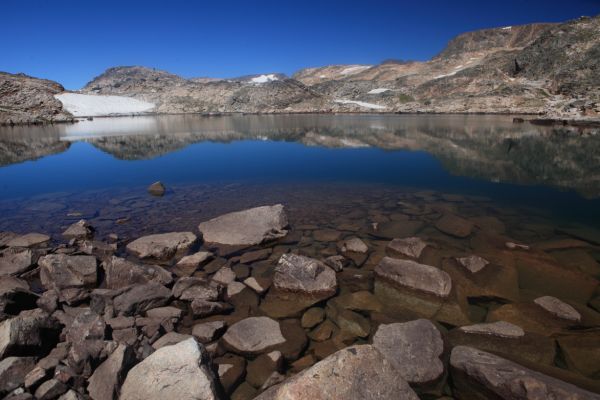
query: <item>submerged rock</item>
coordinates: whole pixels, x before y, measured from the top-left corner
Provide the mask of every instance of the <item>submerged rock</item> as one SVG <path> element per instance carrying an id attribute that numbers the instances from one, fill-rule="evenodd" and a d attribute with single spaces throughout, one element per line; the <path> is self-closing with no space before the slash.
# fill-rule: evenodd
<path id="1" fill-rule="evenodd" d="M 208 365 L 207 354 L 203 346 L 198 344 L 194 339 L 190 338 L 177 344 L 160 348 L 130 370 L 121 389 L 120 400 L 160 400 L 164 399 L 183 400 L 208 400 L 217 399 L 214 377 Z"/>
<path id="2" fill-rule="evenodd" d="M 538 305 L 543 308 L 543 309 L 560 318 L 576 322 L 581 322 L 581 314 L 571 306 L 554 297 L 550 296 L 542 296 L 534 300 L 534 303 Z"/>
<path id="3" fill-rule="evenodd" d="M 233 324 L 226 332 L 222 339 L 225 346 L 238 353 L 243 354 L 254 355 L 266 352 L 273 349 L 278 346 L 283 344 L 287 341 L 282 334 L 280 326 L 278 322 L 268 317 L 250 317 Z"/>
<path id="4" fill-rule="evenodd" d="M 349 347 L 333 354 L 300 373 L 269 389 L 255 399 L 260 400 L 299 400 L 303 399 L 322 400 L 417 400 L 417 396 L 405 381 L 398 376 L 398 372 L 382 354 L 372 346 L 367 345 Z"/>
<path id="5" fill-rule="evenodd" d="M 453 214 L 445 214 L 436 222 L 435 227 L 442 232 L 452 236 L 463 238 L 467 237 L 471 234 L 474 227 L 473 223 L 463 218 Z"/>
<path id="6" fill-rule="evenodd" d="M 257 245 L 265 241 L 283 237 L 287 234 L 287 230 L 283 229 L 289 224 L 282 204 L 278 204 L 271 206 L 264 206 L 231 213 L 220 216 L 200 224 L 198 228 L 202 234 L 205 242 L 224 245 L 239 246 L 246 246 Z"/>
<path id="7" fill-rule="evenodd" d="M 376 276 L 395 284 L 434 295 L 443 298 L 449 296 L 452 286 L 450 276 L 446 273 L 434 267 L 408 260 L 395 259 L 388 257 L 384 257 L 374 270 Z"/>
<path id="8" fill-rule="evenodd" d="M 399 372 L 400 376 L 408 382 L 415 384 L 423 384 L 434 381 L 441 377 L 444 372 L 444 366 L 440 358 L 444 349 L 444 343 L 440 332 L 430 321 L 423 319 L 403 323 L 381 324 L 373 337 L 373 346 L 381 352 Z"/>
<path id="9" fill-rule="evenodd" d="M 492 354 L 466 346 L 458 346 L 453 348 L 450 359 L 451 371 L 454 384 L 454 393 L 459 398 L 486 398 L 515 399 L 554 399 L 593 400 L 600 399 L 599 395 L 586 391 L 568 383 L 529 369 L 513 362 Z"/>
<path id="10" fill-rule="evenodd" d="M 458 329 L 466 333 L 489 335 L 507 338 L 519 338 L 524 336 L 525 334 L 524 330 L 520 327 L 516 325 L 503 321 L 499 321 L 491 323 L 483 323 L 460 327 Z"/>
<path id="11" fill-rule="evenodd" d="M 421 255 L 423 251 L 428 245 L 425 241 L 417 237 L 408 237 L 410 238 L 398 239 L 393 239 L 388 245 L 386 249 L 388 255 L 393 257 L 397 256 L 413 258 L 414 259 L 418 259 Z"/>
<path id="12" fill-rule="evenodd" d="M 64 238 L 71 239 L 91 239 L 94 234 L 94 229 L 86 221 L 82 219 L 68 227 L 62 234 Z"/>
<path id="13" fill-rule="evenodd" d="M 178 253 L 187 251 L 197 240 L 197 236 L 190 232 L 172 232 L 170 233 L 150 235 L 142 237 L 130 243 L 126 246 L 128 251 L 141 259 L 154 259 L 163 261 L 171 258 Z"/>
<path id="14" fill-rule="evenodd" d="M 147 189 L 148 193 L 152 195 L 153 196 L 161 197 L 165 194 L 166 190 L 166 189 L 162 182 L 158 181 L 149 186 Z"/>
<path id="15" fill-rule="evenodd" d="M 285 291 L 296 292 L 302 294 L 309 295 L 322 300 L 335 294 L 337 287 L 335 271 L 320 261 L 315 259 L 290 253 L 282 255 L 276 268 L 273 280 L 273 285 L 276 289 Z"/>
<path id="16" fill-rule="evenodd" d="M 458 263 L 472 273 L 476 273 L 480 271 L 487 266 L 489 262 L 483 258 L 476 255 L 471 255 L 467 257 L 457 258 Z"/>

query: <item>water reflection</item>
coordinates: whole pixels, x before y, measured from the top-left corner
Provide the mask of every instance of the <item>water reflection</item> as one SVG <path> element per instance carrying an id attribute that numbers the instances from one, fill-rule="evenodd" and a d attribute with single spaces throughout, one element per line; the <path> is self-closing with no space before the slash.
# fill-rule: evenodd
<path id="1" fill-rule="evenodd" d="M 207 142 L 229 143 L 236 141 L 261 140 L 295 142 L 308 146 L 332 148 L 361 148 L 368 147 L 389 150 L 425 151 L 439 160 L 447 171 L 454 175 L 483 179 L 493 182 L 504 182 L 529 185 L 543 185 L 575 190 L 586 198 L 600 197 L 600 137 L 562 127 L 543 127 L 526 124 L 512 124 L 512 118 L 504 116 L 442 116 L 288 115 L 238 116 L 221 117 L 177 116 L 98 119 L 71 124 L 45 127 L 17 127 L 0 129 L 0 165 L 8 165 L 66 151 L 72 142 L 86 142 L 120 160 L 146 160 L 177 151 L 194 143 Z"/>

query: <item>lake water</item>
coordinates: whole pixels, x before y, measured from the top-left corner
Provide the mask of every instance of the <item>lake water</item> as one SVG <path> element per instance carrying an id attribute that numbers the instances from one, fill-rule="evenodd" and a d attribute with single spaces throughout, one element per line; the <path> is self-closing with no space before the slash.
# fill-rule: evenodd
<path id="1" fill-rule="evenodd" d="M 71 125 L 0 128 L 0 230 L 58 232 L 68 223 L 81 216 L 97 221 L 101 231 L 114 230 L 131 233 L 170 229 L 181 218 L 194 227 L 203 217 L 261 203 L 282 202 L 308 210 L 309 203 L 332 202 L 332 206 L 347 206 L 394 191 L 405 193 L 432 191 L 436 193 L 485 197 L 495 206 L 509 208 L 527 218 L 543 217 L 559 225 L 586 225 L 592 228 L 600 228 L 600 137 L 574 131 L 514 123 L 509 116 L 329 115 L 292 115 L 288 116 L 237 116 L 215 117 L 185 116 L 100 118 Z M 170 191 L 164 198 L 152 198 L 144 191 L 148 185 L 160 179 Z M 109 222 L 129 218 L 128 222 L 115 227 Z"/>
<path id="2" fill-rule="evenodd" d="M 198 224 L 219 215 L 256 206 L 284 203 L 291 229 L 285 238 L 243 250 L 255 251 L 244 265 L 237 254 L 218 251 L 213 261 L 189 273 L 208 278 L 224 265 L 231 267 L 239 282 L 250 276 L 270 282 L 281 255 L 291 251 L 322 260 L 343 253 L 345 268 L 336 274 L 338 287 L 334 297 L 313 305 L 321 319 L 310 326 L 300 319 L 298 298 L 281 297 L 271 288 L 264 295 L 244 288 L 229 315 L 215 315 L 198 319 L 188 313 L 175 329 L 189 335 L 195 323 L 217 319 L 232 324 L 247 316 L 266 315 L 281 319 L 282 332 L 298 351 L 284 368 L 288 376 L 300 370 L 292 361 L 307 366 L 346 346 L 368 342 L 380 324 L 426 318 L 436 321 L 451 346 L 466 344 L 490 351 L 600 394 L 600 289 L 600 137 L 587 131 L 513 123 L 510 116 L 335 115 L 241 116 L 214 117 L 186 116 L 99 118 L 70 125 L 0 128 L 0 231 L 50 233 L 57 242 L 65 241 L 60 232 L 83 217 L 95 228 L 97 240 L 118 240 L 117 255 L 127 257 L 124 244 L 146 234 L 177 231 L 198 232 Z M 415 236 L 428 243 L 416 260 L 442 270 L 451 277 L 452 291 L 444 299 L 391 283 L 376 275 L 384 255 L 399 256 L 389 247 L 391 239 Z M 523 328 L 526 333 L 508 338 L 502 335 L 467 333 L 457 327 L 478 323 L 505 321 Z M 567 303 L 568 318 L 559 317 L 536 303 L 541 296 L 553 296 Z M 489 263 L 476 273 L 459 264 L 462 257 L 481 256 Z M 438 387 L 418 388 L 428 399 L 453 392 L 452 381 Z M 359 237 L 368 251 L 356 253 L 344 250 L 343 240 Z M 164 197 L 152 197 L 146 187 L 159 180 L 168 188 Z M 54 248 L 54 251 L 104 251 L 102 246 L 75 243 L 80 249 Z M 25 274 L 32 287 L 39 287 L 35 268 Z M 161 263 L 169 268 L 178 260 Z"/>

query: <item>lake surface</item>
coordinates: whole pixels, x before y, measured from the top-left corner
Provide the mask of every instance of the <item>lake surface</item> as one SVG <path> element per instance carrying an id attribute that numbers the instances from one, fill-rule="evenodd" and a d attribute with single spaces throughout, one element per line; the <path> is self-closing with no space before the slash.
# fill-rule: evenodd
<path id="1" fill-rule="evenodd" d="M 513 123 L 509 116 L 329 115 L 268 116 L 184 116 L 99 118 L 70 125 L 0 128 L 0 229 L 16 231 L 41 230 L 57 234 L 69 222 L 82 216 L 98 221 L 101 229 L 132 233 L 171 229 L 167 224 L 185 216 L 191 227 L 206 216 L 267 202 L 288 202 L 299 207 L 310 202 L 332 201 L 347 207 L 364 196 L 377 196 L 391 190 L 405 193 L 431 191 L 435 193 L 487 197 L 494 206 L 510 208 L 528 218 L 543 217 L 559 225 L 586 225 L 592 228 L 600 228 L 600 137 L 565 129 Z M 164 198 L 152 198 L 144 191 L 148 185 L 160 179 L 170 190 Z M 129 218 L 128 222 L 114 227 L 109 222 Z M 138 221 L 135 216 L 143 211 L 145 217 Z M 124 201 L 135 206 L 122 207 Z M 360 198 L 352 199 L 351 192 Z"/>
<path id="2" fill-rule="evenodd" d="M 0 231 L 49 233 L 54 237 L 52 252 L 93 252 L 107 269 L 113 254 L 138 262 L 125 248 L 127 243 L 146 234 L 180 231 L 198 232 L 198 224 L 218 215 L 262 205 L 284 203 L 290 229 L 285 237 L 237 251 L 197 242 L 190 251 L 212 251 L 215 259 L 186 273 L 195 277 L 214 279 L 216 272 L 231 268 L 239 286 L 249 275 L 270 287 L 281 255 L 291 252 L 336 264 L 336 292 L 322 301 L 279 292 L 272 287 L 257 293 L 248 288 L 228 299 L 233 307 L 215 315 L 195 315 L 183 301 L 172 302 L 187 313 L 175 330 L 188 335 L 196 324 L 218 319 L 230 325 L 249 316 L 267 315 L 280 320 L 283 334 L 297 350 L 281 371 L 290 376 L 300 369 L 292 362 L 309 365 L 346 346 L 370 342 L 378 325 L 426 318 L 436 322 L 451 346 L 468 345 L 489 351 L 600 394 L 600 289 L 600 137 L 585 131 L 513 123 L 510 116 L 331 115 L 241 116 L 215 117 L 183 116 L 108 118 L 56 126 L 0 128 Z M 436 268 L 441 283 L 449 276 L 452 290 L 441 297 L 392 280 L 378 272 L 386 257 L 409 258 Z M 96 229 L 96 240 L 113 242 L 113 247 L 86 240 L 66 244 L 61 232 L 83 217 Z M 513 323 L 509 336 L 492 332 L 468 333 L 461 326 L 498 321 Z M 390 241 L 409 237 L 424 244 L 417 254 L 399 252 Z M 450 380 L 445 386 L 418 388 L 427 399 L 456 390 Z M 160 180 L 168 187 L 164 197 L 152 197 L 146 190 L 151 183 Z M 536 303 L 549 295 L 567 303 L 551 311 Z M 37 267 L 23 274 L 32 288 L 39 290 Z M 320 319 L 306 326 L 303 314 L 308 306 Z M 182 254 L 157 263 L 179 275 L 173 266 Z M 345 244 L 358 239 L 363 250 L 349 251 Z M 434 278 L 421 276 L 414 280 L 435 286 Z M 0 256 L 10 258 L 14 248 L 0 250 Z"/>

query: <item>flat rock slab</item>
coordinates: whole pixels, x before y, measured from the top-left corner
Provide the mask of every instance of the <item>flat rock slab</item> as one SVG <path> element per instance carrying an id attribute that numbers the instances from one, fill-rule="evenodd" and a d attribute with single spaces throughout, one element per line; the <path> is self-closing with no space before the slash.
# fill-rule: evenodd
<path id="1" fill-rule="evenodd" d="M 565 303 L 557 298 L 550 296 L 542 296 L 534 300 L 534 303 L 540 306 L 545 310 L 558 317 L 567 320 L 577 322 L 581 322 L 581 314 L 571 306 L 569 304 Z"/>
<path id="2" fill-rule="evenodd" d="M 454 384 L 456 397 L 461 398 L 487 398 L 537 400 L 548 399 L 595 400 L 600 399 L 600 395 L 589 392 L 565 382 L 529 369 L 513 362 L 492 354 L 466 346 L 458 346 L 453 348 L 450 359 L 451 371 Z"/>
<path id="3" fill-rule="evenodd" d="M 177 344 L 160 348 L 130 370 L 121 389 L 120 400 L 161 400 L 165 399 L 180 400 L 208 400 L 217 399 L 214 378 L 208 365 L 206 349 L 191 338 Z"/>
<path id="4" fill-rule="evenodd" d="M 125 287 L 134 284 L 144 284 L 152 282 L 159 283 L 163 285 L 169 285 L 173 280 L 170 273 L 161 267 L 154 265 L 149 265 L 137 264 L 119 257 L 113 256 L 110 261 L 105 264 L 106 279 L 106 287 L 110 289 L 116 289 Z"/>
<path id="5" fill-rule="evenodd" d="M 450 293 L 452 286 L 451 278 L 447 273 L 429 265 L 421 264 L 413 261 L 396 259 L 388 257 L 384 257 L 376 267 L 374 271 L 376 276 L 385 280 L 393 284 L 428 293 L 443 298 L 447 297 Z"/>
<path id="6" fill-rule="evenodd" d="M 403 323 L 381 324 L 373 338 L 373 346 L 381 352 L 399 372 L 401 377 L 410 383 L 423 384 L 434 381 L 441 377 L 444 372 L 444 366 L 440 358 L 444 349 L 444 343 L 440 332 L 430 321 L 423 319 Z"/>
<path id="7" fill-rule="evenodd" d="M 317 297 L 324 298 L 334 295 L 337 289 L 337 283 L 335 271 L 320 261 L 309 257 L 289 253 L 281 256 L 279 260 L 273 280 L 273 284 L 276 289 L 284 291 L 296 292 Z"/>
<path id="8" fill-rule="evenodd" d="M 525 334 L 524 330 L 518 326 L 505 321 L 497 321 L 497 322 L 474 324 L 457 328 L 466 333 L 488 335 L 506 338 L 514 338 L 512 339 L 523 337 Z"/>
<path id="9" fill-rule="evenodd" d="M 407 257 L 417 259 L 420 257 L 423 251 L 427 247 L 427 243 L 421 239 L 417 237 L 408 237 L 410 238 L 399 239 L 397 238 L 392 240 L 388 245 L 386 249 L 387 254 L 393 257 L 396 256 Z"/>
<path id="10" fill-rule="evenodd" d="M 27 249 L 13 248 L 15 249 L 9 249 L 2 253 L 0 257 L 0 276 L 18 275 L 30 269 L 35 262 L 33 250 Z"/>
<path id="11" fill-rule="evenodd" d="M 40 258 L 37 264 L 41 267 L 40 272 L 40 277 L 42 285 L 47 289 L 53 289 L 58 291 L 70 288 L 88 288 L 95 287 L 97 283 L 97 261 L 94 256 L 80 255 L 70 256 L 63 254 L 52 254 Z"/>
<path id="12" fill-rule="evenodd" d="M 251 317 L 242 320 L 232 325 L 226 332 L 222 339 L 225 346 L 240 354 L 254 355 L 266 352 L 277 346 L 285 344 L 286 340 L 282 334 L 280 326 L 277 321 L 267 317 Z"/>
<path id="13" fill-rule="evenodd" d="M 37 233 L 29 233 L 15 238 L 7 242 L 7 247 L 32 247 L 41 246 L 47 244 L 51 239 L 48 235 Z"/>
<path id="14" fill-rule="evenodd" d="M 472 232 L 474 225 L 473 223 L 463 218 L 453 214 L 445 214 L 436 222 L 435 227 L 442 232 L 455 237 L 464 238 L 469 236 Z"/>
<path id="15" fill-rule="evenodd" d="M 146 259 L 167 260 L 179 253 L 187 251 L 196 241 L 197 237 L 192 232 L 173 232 L 169 233 L 150 235 L 142 237 L 128 244 L 126 247 L 129 252 L 141 259 Z"/>
<path id="16" fill-rule="evenodd" d="M 484 269 L 490 262 L 483 258 L 476 255 L 471 255 L 469 256 L 456 259 L 459 264 L 472 273 L 476 273 Z"/>
<path id="17" fill-rule="evenodd" d="M 215 218 L 205 222 L 200 223 L 198 229 L 202 234 L 205 242 L 232 246 L 247 246 L 256 245 L 265 241 L 284 237 L 288 231 L 284 229 L 289 223 L 282 204 L 269 206 L 263 206 L 226 214 Z"/>
<path id="18" fill-rule="evenodd" d="M 322 400 L 417 400 L 418 398 L 407 382 L 398 376 L 398 372 L 382 354 L 372 346 L 368 345 L 348 347 L 333 354 L 300 373 L 269 389 L 258 396 L 256 400 L 299 400 L 303 399 Z"/>
<path id="19" fill-rule="evenodd" d="M 127 316 L 140 314 L 150 309 L 163 306 L 167 303 L 171 296 L 171 291 L 162 285 L 155 283 L 149 283 L 144 285 L 134 285 L 129 287 L 121 294 L 114 298 L 113 302 L 115 311 L 122 313 Z"/>
<path id="20" fill-rule="evenodd" d="M 35 366 L 36 360 L 34 357 L 8 357 L 0 361 L 0 395 L 5 394 L 23 385 L 25 377 Z"/>

